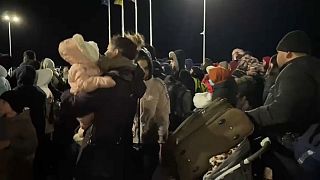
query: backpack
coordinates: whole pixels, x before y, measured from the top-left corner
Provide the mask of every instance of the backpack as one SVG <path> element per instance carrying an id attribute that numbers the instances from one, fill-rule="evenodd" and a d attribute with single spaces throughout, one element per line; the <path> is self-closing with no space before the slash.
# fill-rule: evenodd
<path id="1" fill-rule="evenodd" d="M 319 119 L 316 119 L 309 127 L 301 136 L 297 137 L 293 143 L 293 150 L 295 158 L 299 164 L 304 170 L 313 174 L 317 174 L 316 176 L 320 175 L 319 168 L 320 170 L 320 124 Z M 319 84 L 315 82 L 315 87 L 319 89 Z M 314 106 L 318 111 L 319 105 L 315 106 Z M 315 95 L 319 98 L 319 94 Z"/>
<path id="2" fill-rule="evenodd" d="M 301 136 L 296 139 L 293 144 L 293 149 L 295 157 L 297 161 L 305 170 L 310 171 L 315 171 L 319 170 L 320 166 L 320 124 L 318 123 L 310 126 L 308 130 Z"/>
<path id="3" fill-rule="evenodd" d="M 170 101 L 171 113 L 181 118 L 183 118 L 187 116 L 192 110 L 192 96 L 191 91 L 186 88 L 180 81 L 174 79 L 173 77 L 169 76 L 164 81 L 167 87 L 168 93 L 169 93 Z"/>

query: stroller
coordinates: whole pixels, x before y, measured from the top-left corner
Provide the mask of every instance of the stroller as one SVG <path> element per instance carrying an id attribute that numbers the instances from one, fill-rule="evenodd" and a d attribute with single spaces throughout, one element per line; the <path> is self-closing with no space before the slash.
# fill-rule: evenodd
<path id="1" fill-rule="evenodd" d="M 250 144 L 248 139 L 246 139 L 240 143 L 240 144 L 233 154 L 232 154 L 217 168 L 212 171 L 210 171 L 204 175 L 203 180 L 223 180 L 221 179 L 228 180 L 252 180 L 253 178 L 252 173 L 251 162 L 252 162 L 259 157 L 265 152 L 267 151 L 270 146 L 271 142 L 269 138 L 265 138 L 261 141 L 260 146 L 261 144 L 261 149 L 260 149 L 252 155 L 250 155 Z"/>

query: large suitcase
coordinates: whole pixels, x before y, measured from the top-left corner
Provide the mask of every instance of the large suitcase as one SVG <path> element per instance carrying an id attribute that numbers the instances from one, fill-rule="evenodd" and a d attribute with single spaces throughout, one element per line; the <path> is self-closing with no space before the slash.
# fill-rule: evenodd
<path id="1" fill-rule="evenodd" d="M 216 99 L 206 107 L 196 112 L 184 121 L 169 138 L 168 143 L 171 152 L 174 157 L 170 160 L 174 160 L 177 172 L 181 180 L 198 179 L 203 176 L 210 166 L 209 163 L 209 158 L 213 156 L 227 151 L 241 142 L 242 140 L 253 132 L 253 125 L 245 113 L 240 110 L 233 108 L 225 99 Z"/>

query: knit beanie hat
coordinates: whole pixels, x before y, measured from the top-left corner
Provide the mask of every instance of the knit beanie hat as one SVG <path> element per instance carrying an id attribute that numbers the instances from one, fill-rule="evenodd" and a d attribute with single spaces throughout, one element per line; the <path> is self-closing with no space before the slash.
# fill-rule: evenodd
<path id="1" fill-rule="evenodd" d="M 19 98 L 19 93 L 17 91 L 11 90 L 9 91 L 7 91 L 3 93 L 0 97 L 0 99 L 2 99 L 9 103 L 11 107 L 15 112 L 19 114 L 20 113 L 23 111 L 24 107 L 21 101 L 23 99 Z"/>
<path id="2" fill-rule="evenodd" d="M 191 59 L 186 59 L 185 62 L 186 71 L 187 69 L 189 72 L 194 65 L 193 60 Z"/>
<path id="3" fill-rule="evenodd" d="M 311 41 L 307 34 L 305 32 L 298 30 L 290 32 L 283 37 L 280 41 L 276 49 L 277 51 L 288 52 L 292 52 L 305 53 L 310 54 L 311 52 Z"/>

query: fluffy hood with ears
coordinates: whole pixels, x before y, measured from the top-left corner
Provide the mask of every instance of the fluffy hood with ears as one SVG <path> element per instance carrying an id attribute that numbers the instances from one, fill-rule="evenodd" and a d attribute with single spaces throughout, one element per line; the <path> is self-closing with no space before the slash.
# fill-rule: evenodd
<path id="1" fill-rule="evenodd" d="M 92 41 L 87 42 L 86 40 L 85 42 L 83 36 L 79 34 L 75 34 L 73 37 L 65 40 L 60 43 L 59 46 L 58 50 L 62 58 L 66 61 L 72 65 L 75 64 L 86 64 L 95 63 L 98 61 L 99 57 L 99 49 L 96 43 Z"/>

